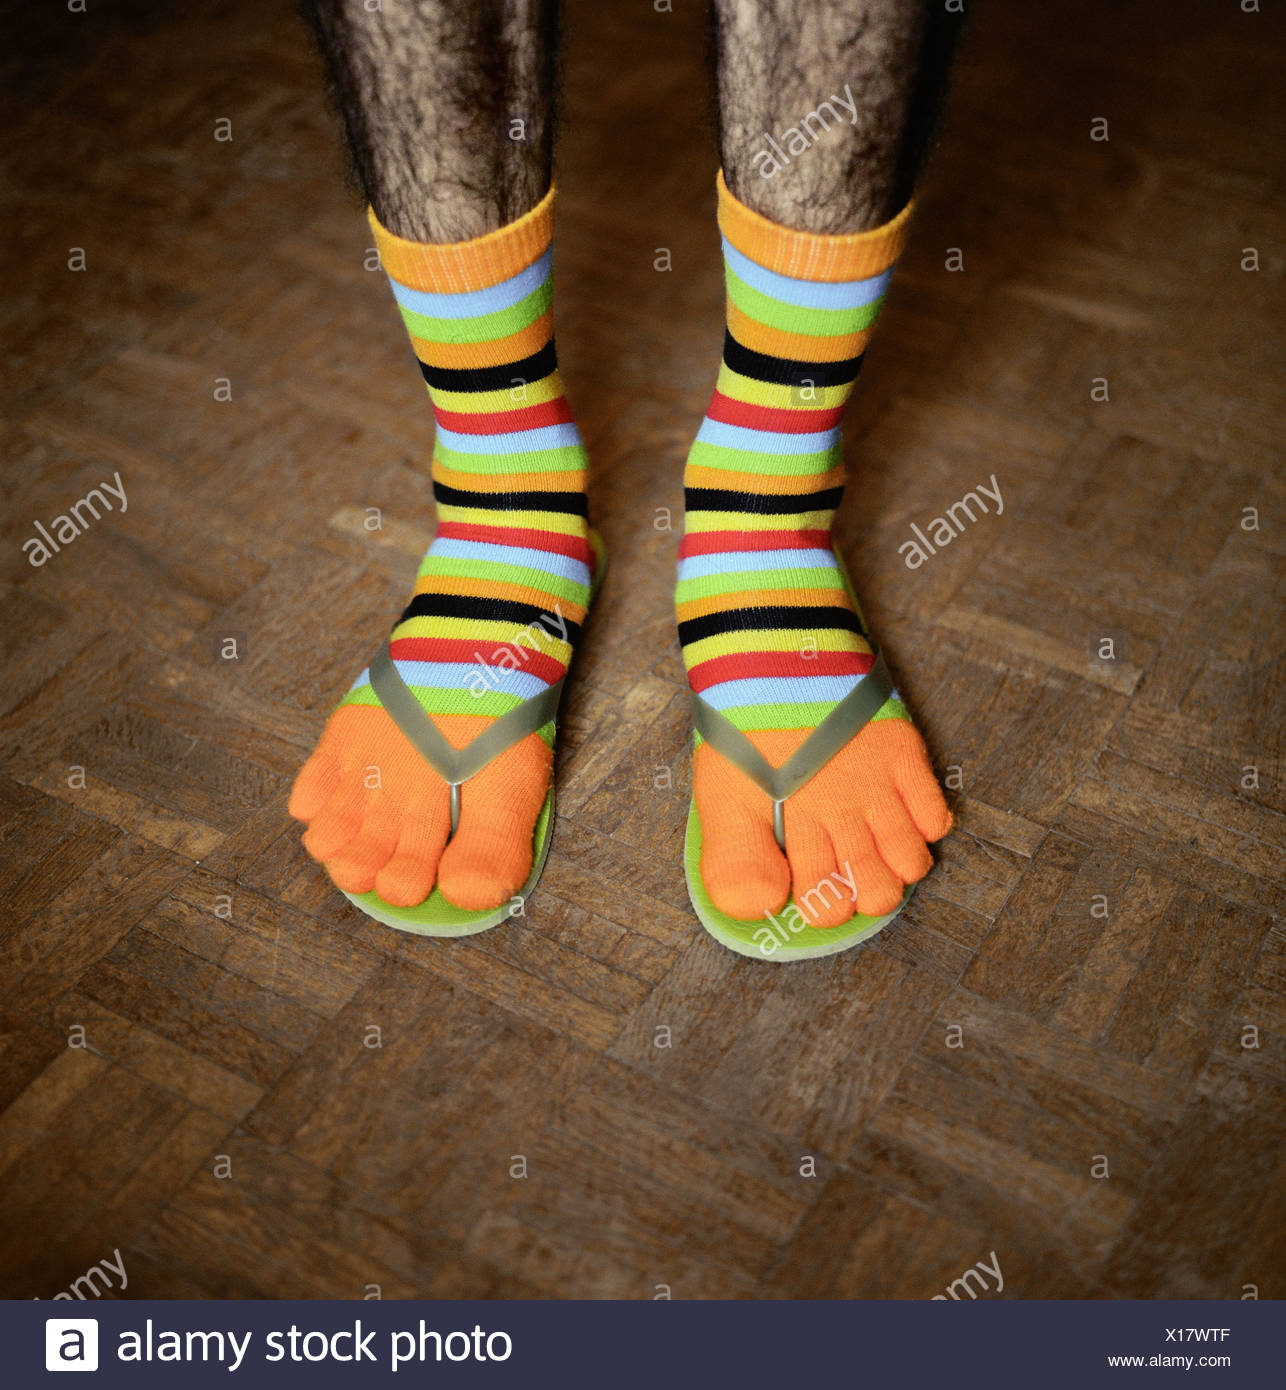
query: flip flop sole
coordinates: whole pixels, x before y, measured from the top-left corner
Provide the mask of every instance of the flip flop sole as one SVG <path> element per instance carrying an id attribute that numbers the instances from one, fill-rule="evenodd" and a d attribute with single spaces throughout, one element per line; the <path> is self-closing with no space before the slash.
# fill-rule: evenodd
<path id="1" fill-rule="evenodd" d="M 536 825 L 533 837 L 533 867 L 528 879 L 518 894 L 497 908 L 474 911 L 462 909 L 449 902 L 437 887 L 422 904 L 411 907 L 400 907 L 388 903 L 374 891 L 363 894 L 343 894 L 362 912 L 385 925 L 411 933 L 441 938 L 465 937 L 482 932 L 503 922 L 520 910 L 534 889 L 544 869 L 553 835 L 554 805 L 554 789 L 552 783 Z"/>
<path id="2" fill-rule="evenodd" d="M 722 946 L 747 957 L 778 963 L 817 958 L 832 955 L 858 945 L 874 936 L 898 916 L 914 892 L 915 884 L 908 887 L 901 903 L 893 912 L 878 918 L 857 912 L 845 922 L 829 928 L 817 928 L 806 925 L 806 914 L 791 901 L 771 919 L 741 920 L 724 913 L 711 902 L 700 873 L 702 834 L 700 819 L 694 799 L 690 807 L 685 842 L 685 874 L 691 903 L 702 925 Z"/>

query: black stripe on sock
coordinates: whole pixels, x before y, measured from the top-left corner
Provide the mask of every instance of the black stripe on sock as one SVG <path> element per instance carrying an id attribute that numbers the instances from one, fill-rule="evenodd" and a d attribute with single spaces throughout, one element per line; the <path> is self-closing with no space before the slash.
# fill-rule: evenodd
<path id="1" fill-rule="evenodd" d="M 567 641 L 574 646 L 580 635 L 580 623 L 536 605 L 513 600 L 449 594 L 416 594 L 404 609 L 395 626 L 415 617 L 437 617 L 506 622 L 512 622 L 516 628 L 538 624 L 553 638 Z"/>
<path id="2" fill-rule="evenodd" d="M 792 515 L 837 508 L 843 496 L 843 487 L 837 486 L 807 494 L 749 493 L 731 490 L 693 487 L 685 488 L 685 506 L 688 511 L 734 512 L 749 515 Z"/>
<path id="3" fill-rule="evenodd" d="M 531 511 L 554 512 L 588 518 L 587 495 L 581 491 L 543 491 L 479 492 L 460 489 L 435 481 L 434 494 L 437 501 L 445 505 L 503 511 Z"/>
<path id="4" fill-rule="evenodd" d="M 470 368 L 453 368 L 433 367 L 421 361 L 419 365 L 425 382 L 432 388 L 456 392 L 482 392 L 495 391 L 537 382 L 550 375 L 557 367 L 555 345 L 552 339 L 535 354 L 515 362 L 486 367 Z"/>
<path id="5" fill-rule="evenodd" d="M 850 610 L 836 606 L 767 607 L 749 606 L 710 614 L 678 623 L 680 645 L 685 646 L 698 640 L 728 632 L 773 629 L 844 629 L 861 635 L 862 631 L 856 614 Z"/>
<path id="6" fill-rule="evenodd" d="M 849 384 L 858 376 L 862 361 L 862 353 L 853 358 L 832 362 L 808 362 L 772 356 L 755 351 L 741 344 L 726 329 L 723 358 L 727 366 L 738 374 L 767 383 L 794 387 L 802 391 L 808 387 L 817 388 Z"/>

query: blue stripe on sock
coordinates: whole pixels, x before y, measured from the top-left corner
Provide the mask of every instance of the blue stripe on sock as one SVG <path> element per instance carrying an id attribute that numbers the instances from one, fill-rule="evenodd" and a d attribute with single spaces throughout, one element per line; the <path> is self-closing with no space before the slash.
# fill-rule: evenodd
<path id="1" fill-rule="evenodd" d="M 519 454 L 581 445 L 581 439 L 575 423 L 562 423 L 519 431 L 492 435 L 460 433 L 438 424 L 436 437 L 447 447 L 460 454 L 490 455 L 503 454 Z"/>
<path id="2" fill-rule="evenodd" d="M 403 680 L 412 690 L 419 688 L 476 692 L 479 696 L 497 692 L 510 694 L 526 700 L 547 689 L 546 682 L 526 671 L 507 667 L 490 666 L 478 661 L 456 663 L 398 660 L 393 663 Z M 363 672 L 351 689 L 356 690 L 369 684 L 369 672 Z"/>
<path id="3" fill-rule="evenodd" d="M 870 278 L 845 282 L 822 282 L 801 280 L 785 276 L 762 267 L 739 251 L 724 237 L 723 248 L 725 259 L 738 277 L 753 288 L 780 302 L 806 308 L 829 309 L 846 309 L 863 307 L 882 297 L 886 292 L 892 273 L 890 269 Z"/>
<path id="4" fill-rule="evenodd" d="M 743 451 L 770 454 L 799 454 L 820 453 L 839 444 L 841 432 L 838 426 L 824 431 L 805 433 L 777 432 L 750 428 L 707 418 L 703 421 L 696 438 L 699 442 Z"/>
<path id="5" fill-rule="evenodd" d="M 401 284 L 389 277 L 391 288 L 400 307 L 429 317 L 460 319 L 476 317 L 510 308 L 535 291 L 550 275 L 552 264 L 552 248 L 529 267 L 497 285 L 482 290 L 447 293 L 436 293 L 418 290 Z"/>
<path id="6" fill-rule="evenodd" d="M 741 571 L 760 571 L 795 568 L 838 568 L 834 554 L 829 548 L 800 549 L 764 551 L 731 551 L 689 556 L 679 561 L 679 581 Z"/>
<path id="7" fill-rule="evenodd" d="M 845 697 L 863 677 L 858 675 L 845 676 L 767 677 L 731 680 L 711 686 L 702 692 L 702 698 L 717 709 L 760 705 L 817 702 L 837 702 Z"/>

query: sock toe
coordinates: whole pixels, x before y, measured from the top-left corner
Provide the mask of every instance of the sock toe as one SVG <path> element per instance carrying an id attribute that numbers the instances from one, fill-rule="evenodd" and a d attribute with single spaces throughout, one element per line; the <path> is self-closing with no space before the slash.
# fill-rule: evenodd
<path id="1" fill-rule="evenodd" d="M 312 820 L 303 836 L 303 843 L 308 852 L 317 860 L 324 862 L 338 855 L 360 832 L 369 793 L 358 779 L 341 785 Z"/>
<path id="2" fill-rule="evenodd" d="M 469 850 L 451 857 L 449 863 L 445 855 L 439 871 L 439 885 L 444 897 L 455 906 L 465 910 L 478 911 L 494 909 L 518 894 L 530 872 L 531 863 L 530 854 L 525 870 L 511 860 L 503 864 L 484 851 Z"/>
<path id="3" fill-rule="evenodd" d="M 358 836 L 325 865 L 332 880 L 341 890 L 352 893 L 365 893 L 374 888 L 378 873 L 395 853 L 400 839 L 403 811 L 386 799 L 373 804 L 368 810 Z"/>
<path id="4" fill-rule="evenodd" d="M 824 827 L 816 821 L 797 812 L 792 815 L 791 805 L 787 801 L 785 824 L 787 852 L 792 878 L 791 897 L 809 925 L 818 928 L 828 928 L 841 924 L 854 914 L 855 904 L 848 885 L 842 877 L 834 846 Z"/>
<path id="5" fill-rule="evenodd" d="M 924 839 L 901 800 L 895 796 L 882 797 L 873 809 L 868 822 L 880 857 L 904 883 L 916 883 L 929 872 L 933 864 L 932 856 Z"/>
<path id="6" fill-rule="evenodd" d="M 781 910 L 790 898 L 791 869 L 774 838 L 770 819 L 755 815 L 736 802 L 698 797 L 698 810 L 701 817 L 703 845 L 700 866 L 701 877 L 713 904 L 722 912 L 740 920 L 753 920 Z"/>
<path id="7" fill-rule="evenodd" d="M 858 912 L 872 916 L 883 916 L 895 910 L 901 901 L 904 893 L 904 883 L 880 856 L 871 831 L 865 822 L 850 818 L 836 823 L 832 830 L 838 856 L 844 863 L 846 873 L 856 882 L 856 900 Z"/>
<path id="8" fill-rule="evenodd" d="M 308 823 L 315 818 L 338 789 L 341 779 L 340 765 L 323 735 L 322 741 L 300 770 L 292 787 L 287 812 L 295 819 Z"/>
<path id="9" fill-rule="evenodd" d="M 449 828 L 449 813 L 445 783 L 439 785 L 441 795 L 414 800 L 405 810 L 396 849 L 392 856 L 375 874 L 374 890 L 391 906 L 414 907 L 423 902 L 432 893 Z"/>
<path id="10" fill-rule="evenodd" d="M 342 891 L 355 894 L 363 894 L 373 889 L 379 865 L 367 858 L 340 857 L 327 862 L 326 869 L 334 885 Z"/>
<path id="11" fill-rule="evenodd" d="M 374 887 L 379 896 L 392 906 L 408 908 L 418 906 L 428 898 L 432 891 L 436 880 L 437 861 L 399 851 L 375 876 Z"/>
<path id="12" fill-rule="evenodd" d="M 437 877 L 443 895 L 455 906 L 472 911 L 492 910 L 518 894 L 530 876 L 534 855 L 533 838 L 537 822 L 547 798 L 553 767 L 552 749 L 534 733 L 511 747 L 462 786 L 459 824 L 442 855 Z"/>
<path id="13" fill-rule="evenodd" d="M 944 837 L 952 826 L 952 817 L 932 767 L 923 739 L 914 726 L 903 720 L 884 720 L 868 727 L 872 737 L 867 741 L 887 760 L 893 781 L 911 819 L 923 839 L 931 843 Z"/>
<path id="14" fill-rule="evenodd" d="M 493 796 L 478 794 L 486 789 L 465 787 L 459 826 L 443 852 L 438 872 L 438 883 L 444 896 L 454 905 L 468 911 L 492 910 L 519 893 L 530 874 L 534 858 L 533 833 L 547 790 L 547 781 L 538 799 L 539 781 L 525 785 L 520 792 L 511 787 L 507 806 L 498 805 Z"/>

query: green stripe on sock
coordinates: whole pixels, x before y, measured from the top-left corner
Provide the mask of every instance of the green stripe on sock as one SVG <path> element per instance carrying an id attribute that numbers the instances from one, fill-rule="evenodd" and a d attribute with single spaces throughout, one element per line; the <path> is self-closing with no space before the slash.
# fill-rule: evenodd
<path id="1" fill-rule="evenodd" d="M 815 729 L 836 705 L 832 700 L 811 702 L 777 702 L 760 705 L 736 706 L 720 710 L 721 715 L 743 732 Z M 899 698 L 890 696 L 872 718 L 872 722 L 892 718 L 910 720 L 909 714 Z"/>
<path id="2" fill-rule="evenodd" d="M 827 472 L 842 462 L 842 448 L 838 443 L 822 451 L 800 454 L 790 453 L 754 452 L 697 440 L 693 444 L 687 460 L 691 465 L 745 473 L 752 476 L 808 477 Z"/>
<path id="3" fill-rule="evenodd" d="M 438 438 L 434 444 L 434 456 L 449 469 L 461 472 L 492 476 L 532 472 L 571 472 L 583 469 L 587 466 L 583 446 L 573 445 L 553 449 L 526 451 L 519 453 L 466 453 L 448 446 Z"/>
<path id="4" fill-rule="evenodd" d="M 802 308 L 772 298 L 743 282 L 729 266 L 726 270 L 726 280 L 729 297 L 738 309 L 757 322 L 785 333 L 824 337 L 844 336 L 864 330 L 875 322 L 883 301 L 882 297 L 866 305 L 853 308 L 834 309 Z"/>
<path id="5" fill-rule="evenodd" d="M 443 344 L 473 344 L 490 342 L 518 333 L 541 317 L 551 305 L 551 283 L 547 280 L 533 292 L 509 308 L 470 318 L 438 318 L 426 316 L 405 308 L 400 309 L 404 323 L 412 336 Z"/>
<path id="6" fill-rule="evenodd" d="M 587 585 L 566 577 L 552 574 L 546 571 L 503 562 L 457 557 L 437 556 L 430 554 L 422 562 L 419 573 L 421 577 L 431 575 L 508 583 L 538 590 L 552 597 L 583 607 L 588 603 L 590 589 Z"/>
<path id="7" fill-rule="evenodd" d="M 780 590 L 785 591 L 831 589 L 843 596 L 846 591 L 837 570 L 830 565 L 824 566 L 745 571 L 697 577 L 681 581 L 676 586 L 676 602 L 682 603 L 701 598 L 725 594 Z"/>

